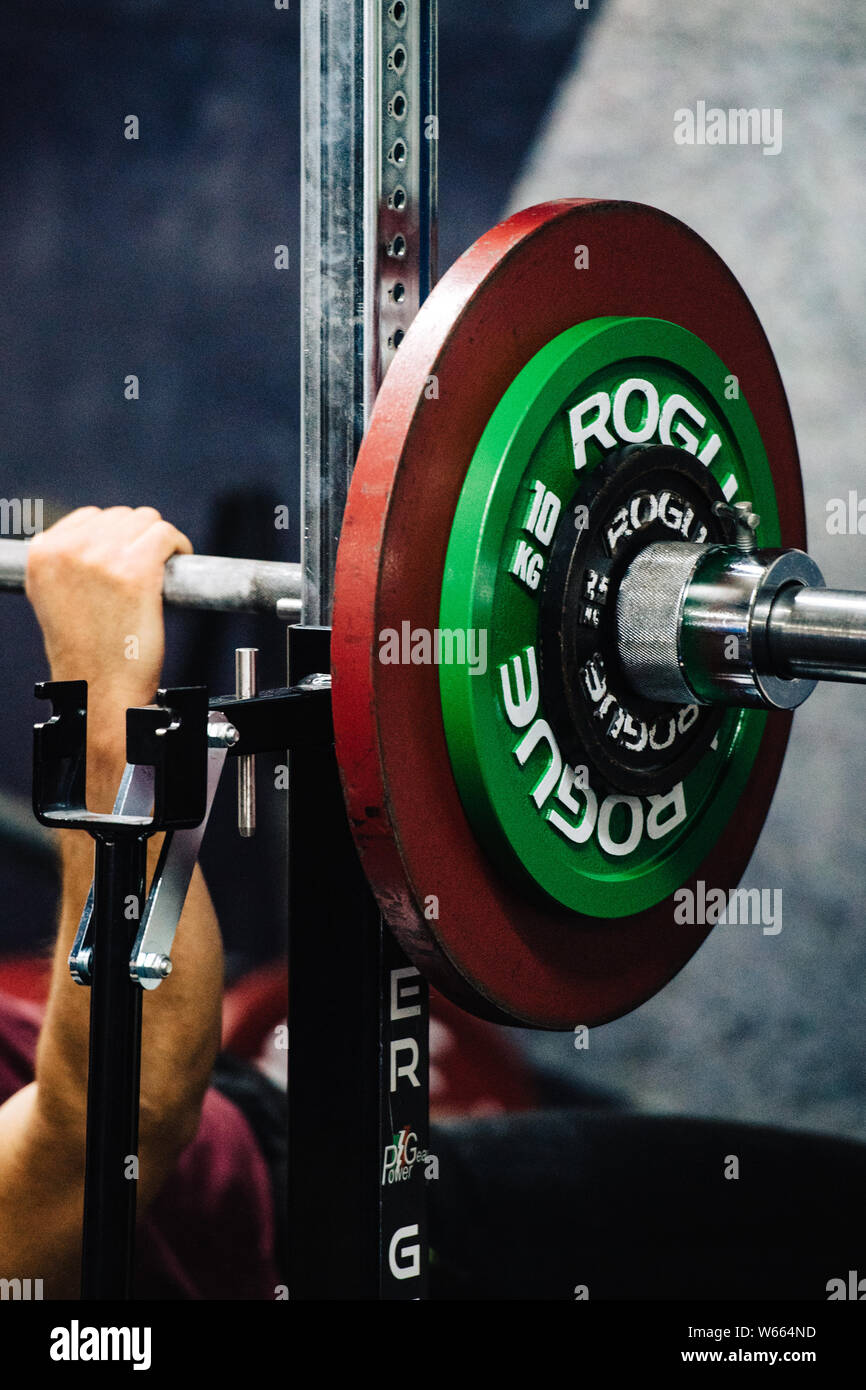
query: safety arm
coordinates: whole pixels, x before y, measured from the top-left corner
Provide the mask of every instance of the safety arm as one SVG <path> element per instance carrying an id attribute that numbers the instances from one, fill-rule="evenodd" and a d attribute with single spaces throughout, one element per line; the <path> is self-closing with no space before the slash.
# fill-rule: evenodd
<path id="1" fill-rule="evenodd" d="M 89 836 L 75 830 L 57 832 L 62 874 L 62 898 L 48 1004 L 37 1053 L 35 1081 L 0 1106 L 0 1278 L 43 1279 L 44 1297 L 75 1297 L 78 1292 L 83 1191 L 90 992 L 76 984 L 70 976 L 68 958 L 90 888 L 93 870 L 93 846 Z M 223 960 L 218 923 L 200 869 L 194 870 L 172 953 L 173 972 L 164 986 L 144 996 L 137 1197 L 139 1213 L 152 1201 L 186 1144 L 194 1137 L 220 1037 Z M 98 737 L 88 743 L 88 781 L 93 809 L 110 809 L 124 766 L 123 750 L 99 744 Z M 163 836 L 155 836 L 148 847 L 149 875 L 154 871 Z"/>

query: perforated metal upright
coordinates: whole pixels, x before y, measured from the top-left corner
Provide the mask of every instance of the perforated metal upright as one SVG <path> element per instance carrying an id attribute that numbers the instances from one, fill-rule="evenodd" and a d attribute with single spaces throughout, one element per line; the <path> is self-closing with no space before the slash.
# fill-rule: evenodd
<path id="1" fill-rule="evenodd" d="M 303 623 L 289 632 L 289 682 L 326 669 L 336 550 L 352 469 L 381 380 L 435 277 L 437 184 L 437 0 L 309 0 L 302 10 L 302 289 Z M 418 1299 L 426 1293 L 425 1165 L 417 1157 L 428 1147 L 427 985 L 402 954 L 384 924 L 362 874 L 348 828 L 335 758 L 313 751 L 290 756 L 289 1298 L 293 1299 Z"/>

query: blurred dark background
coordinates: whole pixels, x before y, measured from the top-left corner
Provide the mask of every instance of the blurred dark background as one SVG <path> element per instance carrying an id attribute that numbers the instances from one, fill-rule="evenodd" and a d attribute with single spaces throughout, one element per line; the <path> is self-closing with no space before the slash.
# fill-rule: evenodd
<path id="1" fill-rule="evenodd" d="M 263 0 L 199 0 L 192 6 L 157 0 L 46 0 L 38 5 L 7 3 L 0 14 L 0 265 L 0 494 L 45 500 L 46 521 L 82 504 L 154 504 L 204 552 L 290 560 L 299 558 L 299 3 L 286 13 Z M 517 168 L 590 21 L 567 5 L 537 6 L 506 1 L 483 10 L 441 0 L 441 267 L 445 267 L 499 217 Z M 56 888 L 51 855 L 28 815 L 33 682 L 47 674 L 37 626 L 24 599 L 0 595 L 4 719 L 0 771 L 0 951 L 31 949 L 52 937 Z M 202 856 L 217 903 L 233 972 L 281 952 L 284 936 L 285 868 L 282 801 L 267 767 L 259 768 L 260 835 L 245 843 L 234 834 L 232 789 L 224 784 Z M 206 682 L 215 693 L 232 689 L 234 646 L 259 645 L 263 688 L 284 682 L 284 631 L 275 622 L 169 614 L 168 683 Z M 291 270 L 274 270 L 275 245 L 289 245 Z M 274 529 L 274 506 L 289 507 L 290 529 Z M 124 139 L 124 117 L 139 117 L 140 139 Z M 140 399 L 123 398 L 127 375 L 140 378 Z"/>

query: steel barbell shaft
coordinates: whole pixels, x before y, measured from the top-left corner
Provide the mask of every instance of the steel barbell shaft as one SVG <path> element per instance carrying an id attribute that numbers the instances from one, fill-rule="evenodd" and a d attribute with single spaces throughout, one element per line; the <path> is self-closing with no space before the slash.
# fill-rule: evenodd
<path id="1" fill-rule="evenodd" d="M 773 605 L 768 619 L 768 649 L 776 675 L 785 678 L 798 677 L 856 683 L 866 682 L 866 593 L 805 587 L 781 592 Z"/>
<path id="2" fill-rule="evenodd" d="M 163 595 L 166 603 L 173 606 L 206 610 L 272 613 L 284 618 L 294 618 L 300 615 L 301 569 L 300 564 L 197 555 L 177 555 L 166 563 Z M 18 592 L 24 591 L 28 542 L 4 539 L 0 541 L 0 590 Z"/>

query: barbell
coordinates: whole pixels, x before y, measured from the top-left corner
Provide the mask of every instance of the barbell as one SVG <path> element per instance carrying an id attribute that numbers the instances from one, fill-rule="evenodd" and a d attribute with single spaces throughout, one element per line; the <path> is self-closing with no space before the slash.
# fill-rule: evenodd
<path id="1" fill-rule="evenodd" d="M 688 961 L 712 927 L 677 922 L 673 894 L 702 883 L 725 893 L 737 884 L 753 851 L 781 771 L 792 715 L 820 679 L 866 681 L 866 594 L 829 590 L 805 547 L 803 494 L 793 426 L 779 373 L 757 316 L 731 272 L 705 242 L 679 221 L 648 206 L 574 199 L 527 209 L 485 234 L 452 268 L 424 303 L 384 378 L 354 470 L 337 554 L 331 650 L 332 697 L 336 751 L 352 833 L 381 911 L 412 961 L 454 1002 L 491 1021 L 560 1030 L 612 1020 L 655 994 Z M 165 601 L 190 607 L 300 613 L 301 566 L 182 555 L 166 565 Z M 1 541 L 0 588 L 23 589 L 27 546 Z"/>
<path id="2" fill-rule="evenodd" d="M 168 605 L 198 610 L 256 612 L 292 620 L 300 617 L 302 577 L 300 564 L 198 555 L 179 555 L 170 558 L 165 567 L 163 598 Z M 28 541 L 0 538 L 0 591 L 23 592 L 26 574 Z"/>

